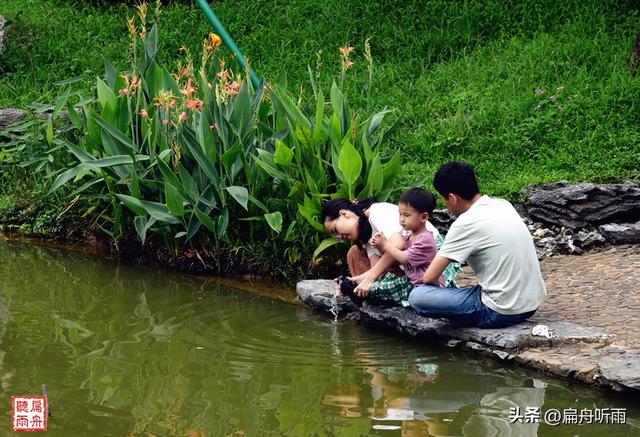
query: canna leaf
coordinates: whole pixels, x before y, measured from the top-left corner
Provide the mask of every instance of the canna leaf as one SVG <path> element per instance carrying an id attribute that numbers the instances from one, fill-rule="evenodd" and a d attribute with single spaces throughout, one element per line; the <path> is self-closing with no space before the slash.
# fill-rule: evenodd
<path id="1" fill-rule="evenodd" d="M 249 199 L 248 191 L 245 187 L 237 186 L 232 186 L 225 188 L 231 195 L 244 209 L 248 211 L 248 197 Z"/>
<path id="2" fill-rule="evenodd" d="M 373 159 L 369 172 L 367 184 L 371 188 L 372 192 L 368 195 L 374 195 L 382 189 L 384 184 L 384 175 L 383 168 L 378 155 L 376 154 Z"/>
<path id="3" fill-rule="evenodd" d="M 157 24 L 154 24 L 151 30 L 148 34 L 145 41 L 145 52 L 150 60 L 154 60 L 157 53 L 158 41 Z"/>
<path id="4" fill-rule="evenodd" d="M 50 194 L 63 186 L 82 172 L 86 170 L 86 166 L 84 164 L 80 164 L 62 173 L 57 177 L 49 191 Z"/>
<path id="5" fill-rule="evenodd" d="M 165 191 L 165 197 L 167 204 L 168 209 L 177 216 L 182 217 L 184 214 L 184 209 L 183 198 L 178 189 L 171 184 L 166 181 L 164 185 Z"/>
<path id="6" fill-rule="evenodd" d="M 272 213 L 264 214 L 265 219 L 269 225 L 276 233 L 280 233 L 282 229 L 283 219 L 282 214 L 278 211 Z"/>
<path id="7" fill-rule="evenodd" d="M 342 145 L 338 159 L 338 167 L 342 172 L 348 185 L 353 186 L 357 181 L 362 170 L 362 160 L 358 152 L 351 143 L 347 137 Z"/>
<path id="8" fill-rule="evenodd" d="M 273 155 L 274 162 L 286 168 L 289 168 L 294 155 L 293 151 L 286 146 L 281 140 L 277 139 L 275 141 L 275 151 Z"/>
<path id="9" fill-rule="evenodd" d="M 129 138 L 119 130 L 100 117 L 95 116 L 95 122 L 102 128 L 103 132 L 114 140 L 123 145 L 133 154 L 136 148 L 130 138 Z"/>
<path id="10" fill-rule="evenodd" d="M 158 221 L 173 224 L 179 223 L 179 219 L 171 213 L 166 204 L 142 200 L 129 196 L 121 194 L 116 194 L 117 197 L 130 209 L 135 213 L 139 215 L 149 214 L 152 217 Z"/>
<path id="11" fill-rule="evenodd" d="M 220 238 L 224 236 L 228 227 L 229 221 L 229 213 L 227 208 L 225 207 L 219 217 L 218 216 L 217 233 L 218 237 Z"/>
<path id="12" fill-rule="evenodd" d="M 152 217 L 144 216 L 136 216 L 134 219 L 134 226 L 138 235 L 140 238 L 143 245 L 145 244 L 147 230 L 157 221 Z"/>
<path id="13" fill-rule="evenodd" d="M 198 219 L 206 228 L 212 232 L 215 232 L 215 224 L 213 220 L 210 216 L 199 209 L 200 208 L 194 207 L 194 211 Z"/>
<path id="14" fill-rule="evenodd" d="M 317 259 L 318 255 L 328 248 L 340 242 L 341 241 L 333 237 L 329 237 L 329 238 L 323 240 L 315 250 L 313 254 L 312 259 L 315 260 Z"/>
<path id="15" fill-rule="evenodd" d="M 97 80 L 97 91 L 98 101 L 100 105 L 104 109 L 108 107 L 115 111 L 117 100 L 116 96 L 112 89 L 99 78 Z"/>
<path id="16" fill-rule="evenodd" d="M 191 128 L 186 127 L 181 130 L 180 136 L 183 144 L 187 149 L 192 157 L 196 160 L 199 166 L 204 172 L 214 186 L 215 187 L 219 186 L 219 179 L 218 174 L 212 162 L 207 157 L 198 143 L 196 138 Z"/>

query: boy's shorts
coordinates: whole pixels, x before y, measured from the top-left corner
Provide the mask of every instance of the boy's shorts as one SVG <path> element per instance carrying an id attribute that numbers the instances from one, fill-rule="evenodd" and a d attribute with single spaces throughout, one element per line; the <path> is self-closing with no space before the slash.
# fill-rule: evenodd
<path id="1" fill-rule="evenodd" d="M 389 272 L 374 282 L 371 288 L 368 298 L 372 303 L 392 304 L 404 306 L 408 306 L 408 297 L 413 288 L 413 285 L 405 274 L 396 274 Z"/>

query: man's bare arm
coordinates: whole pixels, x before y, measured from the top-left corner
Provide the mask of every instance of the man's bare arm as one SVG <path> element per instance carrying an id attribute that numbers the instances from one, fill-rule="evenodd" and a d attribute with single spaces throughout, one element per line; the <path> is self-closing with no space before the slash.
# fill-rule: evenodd
<path id="1" fill-rule="evenodd" d="M 436 255 L 436 256 L 431 263 L 425 272 L 423 276 L 423 283 L 428 284 L 439 285 L 439 279 L 442 274 L 446 268 L 453 260 L 440 256 Z"/>

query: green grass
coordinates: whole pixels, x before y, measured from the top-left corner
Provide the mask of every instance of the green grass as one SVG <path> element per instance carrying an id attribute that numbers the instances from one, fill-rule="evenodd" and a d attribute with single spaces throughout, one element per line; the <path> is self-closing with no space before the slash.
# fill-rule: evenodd
<path id="1" fill-rule="evenodd" d="M 400 182 L 407 185 L 424 179 L 429 186 L 436 167 L 453 158 L 475 163 L 483 191 L 517 200 L 520 189 L 527 184 L 560 180 L 606 182 L 640 177 L 640 77 L 627 69 L 631 48 L 640 24 L 637 1 L 525 1 L 513 3 L 494 0 L 479 2 L 450 1 L 294 0 L 239 0 L 214 2 L 213 7 L 261 76 L 273 81 L 286 71 L 291 89 L 309 90 L 307 64 L 315 69 L 318 51 L 322 50 L 321 82 L 327 84 L 339 74 L 338 47 L 348 44 L 356 46 L 355 67 L 348 72 L 346 89 L 356 109 L 392 107 L 403 120 L 387 149 L 402 149 L 406 162 Z M 104 58 L 121 68 L 125 66 L 128 40 L 124 17 L 134 12 L 126 5 L 94 7 L 88 2 L 40 0 L 2 0 L 0 13 L 9 19 L 10 45 L 0 60 L 0 107 L 23 107 L 34 101 L 52 102 L 60 89 L 53 83 L 74 76 L 84 76 L 87 88 L 102 71 Z M 165 60 L 178 59 L 181 44 L 190 47 L 195 55 L 210 28 L 197 6 L 177 3 L 164 7 L 160 28 L 161 54 Z M 370 38 L 376 70 L 370 97 L 366 98 L 367 71 L 362 52 L 365 39 Z M 536 95 L 535 88 L 546 88 L 546 92 Z"/>

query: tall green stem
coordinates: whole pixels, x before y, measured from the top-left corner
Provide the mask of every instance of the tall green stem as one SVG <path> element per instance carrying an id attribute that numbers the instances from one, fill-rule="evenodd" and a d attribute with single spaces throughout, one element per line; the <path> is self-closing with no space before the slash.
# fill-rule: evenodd
<path id="1" fill-rule="evenodd" d="M 196 0 L 196 2 L 202 10 L 206 17 L 213 26 L 216 32 L 221 38 L 224 43 L 235 56 L 241 66 L 245 71 L 249 69 L 250 78 L 254 88 L 258 89 L 260 85 L 261 80 L 252 68 L 247 66 L 245 59 L 235 42 L 222 23 L 213 11 L 206 0 Z"/>

